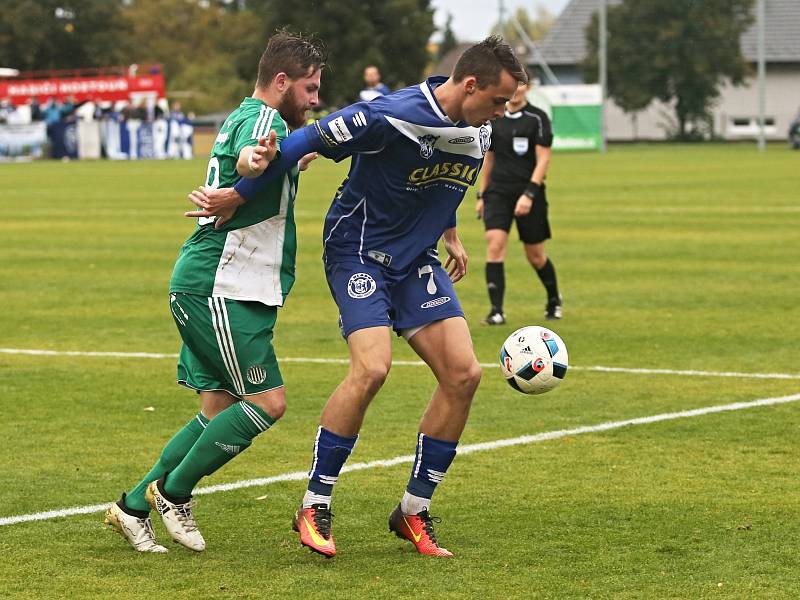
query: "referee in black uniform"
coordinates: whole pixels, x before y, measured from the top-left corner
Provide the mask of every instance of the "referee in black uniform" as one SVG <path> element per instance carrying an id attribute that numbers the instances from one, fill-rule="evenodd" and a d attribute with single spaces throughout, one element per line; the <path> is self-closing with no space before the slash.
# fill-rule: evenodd
<path id="1" fill-rule="evenodd" d="M 546 113 L 528 103 L 526 97 L 531 85 L 521 84 L 507 105 L 504 117 L 494 120 L 490 147 L 485 156 L 476 207 L 478 217 L 484 220 L 487 245 L 486 279 L 491 308 L 483 323 L 491 325 L 505 324 L 503 304 L 505 286 L 504 263 L 511 224 L 515 219 L 527 258 L 547 291 L 547 301 L 544 315 L 546 319 L 560 319 L 562 303 L 558 288 L 555 268 L 545 253 L 544 242 L 551 237 L 544 180 L 550 162 L 553 137 L 551 123 Z"/>

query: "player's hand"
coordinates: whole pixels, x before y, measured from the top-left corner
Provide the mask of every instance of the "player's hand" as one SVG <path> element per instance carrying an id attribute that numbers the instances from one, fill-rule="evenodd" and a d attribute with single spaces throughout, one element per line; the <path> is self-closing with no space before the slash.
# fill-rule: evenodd
<path id="1" fill-rule="evenodd" d="M 312 161 L 318 158 L 318 152 L 313 152 L 303 156 L 298 162 L 298 167 L 299 171 L 305 171 L 309 166 Z"/>
<path id="2" fill-rule="evenodd" d="M 200 209 L 183 213 L 188 217 L 192 218 L 207 217 L 217 217 L 215 224 L 215 229 L 219 229 L 222 225 L 234 215 L 238 207 L 246 202 L 234 188 L 224 188 L 214 189 L 206 187 L 200 187 L 189 194 L 188 199 Z"/>
<path id="3" fill-rule="evenodd" d="M 484 215 L 484 203 L 483 199 L 478 199 L 476 202 L 475 209 L 477 217 L 479 220 L 483 219 Z"/>
<path id="4" fill-rule="evenodd" d="M 277 154 L 277 133 L 272 129 L 269 133 L 269 137 L 265 136 L 260 137 L 258 141 L 258 145 L 251 150 L 248 160 L 248 167 L 250 171 L 249 177 L 257 177 L 264 171 Z"/>
<path id="5" fill-rule="evenodd" d="M 444 235 L 444 246 L 449 255 L 445 263 L 444 267 L 448 274 L 450 280 L 454 283 L 460 280 L 466 275 L 468 258 L 467 254 L 457 235 Z"/>
<path id="6" fill-rule="evenodd" d="M 514 217 L 522 217 L 528 215 L 531 211 L 533 202 L 531 198 L 524 194 L 522 194 L 518 199 L 514 211 Z"/>

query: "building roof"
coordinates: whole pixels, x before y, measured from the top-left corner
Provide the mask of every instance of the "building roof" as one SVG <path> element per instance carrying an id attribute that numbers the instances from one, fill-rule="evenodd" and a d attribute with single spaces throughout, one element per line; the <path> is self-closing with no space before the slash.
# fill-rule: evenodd
<path id="1" fill-rule="evenodd" d="M 545 60 L 550 65 L 574 65 L 582 62 L 586 53 L 586 40 L 585 29 L 590 22 L 593 14 L 597 12 L 600 0 L 571 0 L 541 44 L 540 49 Z M 800 0 L 765 0 L 766 16 L 765 26 L 766 40 L 766 62 L 800 62 Z M 749 61 L 755 62 L 757 58 L 757 30 L 755 22 L 741 37 L 741 46 L 744 57 Z M 608 0 L 608 7 L 620 4 L 623 0 Z"/>
<path id="2" fill-rule="evenodd" d="M 433 75 L 440 75 L 449 76 L 458 60 L 464 52 L 476 42 L 460 42 L 452 49 L 437 63 L 432 67 L 430 74 Z"/>

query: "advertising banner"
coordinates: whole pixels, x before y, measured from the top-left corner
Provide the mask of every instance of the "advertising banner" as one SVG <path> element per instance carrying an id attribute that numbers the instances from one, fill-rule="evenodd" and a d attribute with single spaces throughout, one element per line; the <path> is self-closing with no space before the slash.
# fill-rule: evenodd
<path id="1" fill-rule="evenodd" d="M 563 151 L 588 150 L 600 150 L 602 141 L 601 134 L 601 119 L 602 91 L 599 85 L 555 85 L 537 87 L 531 92 L 530 102 L 548 112 L 552 119 L 554 136 L 553 149 Z"/>
<path id="2" fill-rule="evenodd" d="M 0 159 L 37 158 L 42 155 L 42 148 L 47 140 L 46 124 L 39 122 L 30 124 L 8 125 L 0 125 Z"/>

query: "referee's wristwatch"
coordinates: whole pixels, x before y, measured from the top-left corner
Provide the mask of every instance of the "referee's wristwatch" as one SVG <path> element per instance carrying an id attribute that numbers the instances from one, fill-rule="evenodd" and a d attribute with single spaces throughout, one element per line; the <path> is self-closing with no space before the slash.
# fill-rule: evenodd
<path id="1" fill-rule="evenodd" d="M 533 200 L 540 194 L 541 190 L 541 185 L 534 182 L 529 182 L 524 189 L 523 194 Z"/>
<path id="2" fill-rule="evenodd" d="M 476 194 L 476 198 L 477 200 L 481 200 L 483 198 L 483 194 L 481 191 L 477 191 Z"/>

